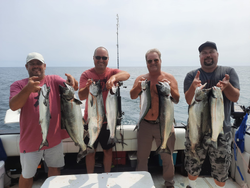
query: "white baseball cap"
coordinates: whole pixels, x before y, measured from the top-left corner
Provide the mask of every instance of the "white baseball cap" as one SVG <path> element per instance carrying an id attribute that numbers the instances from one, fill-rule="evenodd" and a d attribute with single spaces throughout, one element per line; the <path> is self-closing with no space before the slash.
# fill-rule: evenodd
<path id="1" fill-rule="evenodd" d="M 45 63 L 44 59 L 42 55 L 36 52 L 31 52 L 33 53 L 29 53 L 26 59 L 26 64 L 30 61 L 36 59 L 42 62 L 43 63 Z"/>

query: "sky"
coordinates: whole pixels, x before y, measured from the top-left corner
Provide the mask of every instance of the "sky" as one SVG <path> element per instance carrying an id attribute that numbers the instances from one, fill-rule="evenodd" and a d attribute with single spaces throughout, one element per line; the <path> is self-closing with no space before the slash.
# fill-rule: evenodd
<path id="1" fill-rule="evenodd" d="M 108 49 L 110 58 L 109 67 L 117 67 L 117 14 L 119 18 L 118 36 L 119 52 L 119 67 L 129 67 L 133 66 L 140 67 L 146 66 L 145 54 L 149 49 L 156 48 L 162 52 L 162 66 L 200 66 L 198 46 L 207 41 L 214 41 L 217 45 L 219 56 L 219 65 L 230 66 L 250 66 L 250 0 L 244 0 L 34 0 L 0 0 L 0 67 L 24 67 L 27 53 L 38 52 L 42 54 L 48 67 L 93 67 L 93 51 L 101 45 Z"/>

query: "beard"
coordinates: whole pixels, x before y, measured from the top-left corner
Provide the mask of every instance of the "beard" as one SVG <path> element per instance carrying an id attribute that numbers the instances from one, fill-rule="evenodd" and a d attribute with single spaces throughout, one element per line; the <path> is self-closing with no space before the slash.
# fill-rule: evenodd
<path id="1" fill-rule="evenodd" d="M 214 64 L 214 60 L 212 58 L 208 58 L 204 60 L 204 65 L 207 66 L 212 66 Z M 207 60 L 210 60 L 208 63 Z"/>

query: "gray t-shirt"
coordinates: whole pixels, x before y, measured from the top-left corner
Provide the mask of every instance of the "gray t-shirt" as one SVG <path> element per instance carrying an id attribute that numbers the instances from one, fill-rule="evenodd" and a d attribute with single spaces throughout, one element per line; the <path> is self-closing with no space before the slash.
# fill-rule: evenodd
<path id="1" fill-rule="evenodd" d="M 239 79 L 237 74 L 234 68 L 223 66 L 218 66 L 212 73 L 208 73 L 204 72 L 201 68 L 194 70 L 190 71 L 186 76 L 184 82 L 184 93 L 188 90 L 192 83 L 198 70 L 200 71 L 200 75 L 199 77 L 201 81 L 201 84 L 205 84 L 207 81 L 207 85 L 205 87 L 206 89 L 211 87 L 216 86 L 217 83 L 225 77 L 225 74 L 228 74 L 230 76 L 230 80 L 229 80 L 233 87 L 240 89 Z M 231 109 L 232 101 L 231 101 L 223 94 L 224 106 L 224 110 L 225 116 L 223 128 L 224 128 L 224 133 L 229 132 L 231 129 L 231 120 L 230 122 Z"/>

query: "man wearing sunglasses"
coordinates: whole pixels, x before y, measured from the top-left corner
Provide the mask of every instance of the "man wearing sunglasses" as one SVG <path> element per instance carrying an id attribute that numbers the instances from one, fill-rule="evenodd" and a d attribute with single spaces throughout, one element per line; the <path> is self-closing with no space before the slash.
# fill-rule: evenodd
<path id="1" fill-rule="evenodd" d="M 122 71 L 118 69 L 114 69 L 107 67 L 109 59 L 109 55 L 107 49 L 103 47 L 98 47 L 94 52 L 93 61 L 94 59 L 94 67 L 90 69 L 83 72 L 80 78 L 80 88 L 78 93 L 80 100 L 86 100 L 84 115 L 84 119 L 87 120 L 88 118 L 88 101 L 89 87 L 93 81 L 98 81 L 99 79 L 101 83 L 104 106 L 104 110 L 106 105 L 106 100 L 108 93 L 109 89 L 118 82 L 127 80 L 131 75 L 125 71 Z M 94 144 L 95 151 L 99 142 L 103 148 L 104 156 L 103 162 L 104 166 L 104 172 L 110 172 L 112 163 L 112 148 L 115 144 L 107 144 L 110 132 L 107 128 L 107 124 L 106 119 L 103 123 L 102 128 L 96 141 Z M 95 164 L 95 152 L 94 153 L 87 154 L 86 159 L 86 167 L 88 173 L 93 173 Z"/>
<path id="2" fill-rule="evenodd" d="M 162 82 L 168 82 L 171 88 L 171 94 L 177 104 L 180 96 L 179 94 L 177 82 L 173 75 L 165 72 L 161 71 L 161 65 L 162 63 L 160 50 L 156 49 L 151 49 L 145 55 L 148 73 L 138 76 L 135 81 L 133 87 L 130 92 L 131 99 L 136 99 L 140 95 L 141 91 L 141 82 L 145 80 L 150 80 L 151 106 L 148 112 L 142 121 L 141 121 L 137 135 L 138 150 L 137 151 L 137 171 L 147 171 L 148 169 L 147 165 L 148 161 L 148 157 L 151 151 L 152 143 L 153 139 L 155 139 L 158 148 L 161 144 L 161 138 L 159 120 L 159 99 L 157 90 L 156 85 L 159 81 Z M 167 153 L 160 153 L 161 157 L 163 166 L 163 177 L 165 181 L 164 183 L 166 187 L 170 188 L 174 188 L 174 168 L 172 156 L 174 150 L 175 138 L 174 127 L 172 126 L 171 136 L 169 138 L 167 142 L 167 146 L 172 154 Z"/>
<path id="3" fill-rule="evenodd" d="M 67 78 L 67 81 L 56 75 L 45 75 L 46 65 L 43 56 L 37 52 L 28 53 L 25 66 L 30 77 L 14 82 L 10 87 L 10 97 L 9 106 L 13 111 L 21 109 L 20 118 L 20 140 L 19 144 L 20 148 L 20 158 L 22 170 L 22 173 L 19 179 L 19 188 L 31 188 L 33 183 L 33 177 L 35 176 L 37 167 L 43 157 L 48 167 L 48 176 L 53 176 L 60 175 L 60 168 L 64 166 L 63 146 L 61 140 L 70 137 L 65 130 L 61 130 L 60 119 L 61 114 L 60 107 L 59 85 L 64 86 L 63 81 L 70 85 L 76 90 L 78 89 L 78 82 L 69 74 L 65 74 Z M 39 125 L 39 107 L 33 106 L 37 102 L 38 92 L 45 83 L 50 89 L 49 97 L 50 109 L 50 115 L 51 113 L 49 128 L 47 138 L 48 146 L 43 146 L 40 151 L 38 151 L 39 147 L 42 142 L 42 138 L 41 125 Z"/>

